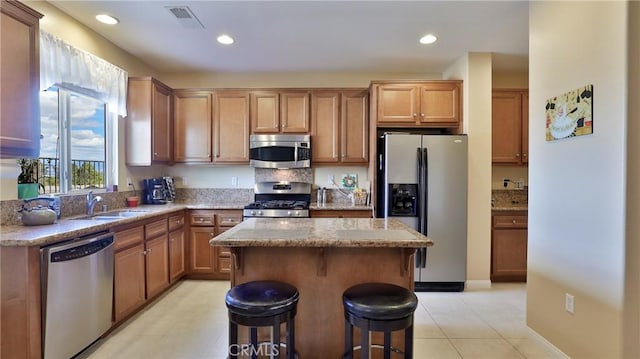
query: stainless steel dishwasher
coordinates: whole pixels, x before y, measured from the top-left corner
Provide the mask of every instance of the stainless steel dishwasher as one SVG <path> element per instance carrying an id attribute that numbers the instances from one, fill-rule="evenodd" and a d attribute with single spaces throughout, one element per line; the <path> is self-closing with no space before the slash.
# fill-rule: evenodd
<path id="1" fill-rule="evenodd" d="M 74 356 L 89 346 L 111 327 L 113 287 L 114 263 L 113 234 L 102 232 L 47 247 L 41 248 L 42 308 L 43 312 L 42 333 L 44 359 L 66 359 Z"/>

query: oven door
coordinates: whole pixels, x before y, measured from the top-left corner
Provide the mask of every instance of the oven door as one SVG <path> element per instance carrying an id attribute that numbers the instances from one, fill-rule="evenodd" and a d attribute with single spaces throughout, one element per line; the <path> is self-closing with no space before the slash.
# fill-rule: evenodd
<path id="1" fill-rule="evenodd" d="M 308 209 L 243 209 L 243 220 L 249 218 L 308 218 L 310 217 Z"/>

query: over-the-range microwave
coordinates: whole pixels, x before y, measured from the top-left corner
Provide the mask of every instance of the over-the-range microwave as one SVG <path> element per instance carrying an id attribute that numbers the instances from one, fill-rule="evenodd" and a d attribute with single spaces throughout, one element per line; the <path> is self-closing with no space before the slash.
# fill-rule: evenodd
<path id="1" fill-rule="evenodd" d="M 269 134 L 250 135 L 250 166 L 258 168 L 289 169 L 287 168 L 309 168 L 311 165 L 311 154 L 310 135 Z"/>

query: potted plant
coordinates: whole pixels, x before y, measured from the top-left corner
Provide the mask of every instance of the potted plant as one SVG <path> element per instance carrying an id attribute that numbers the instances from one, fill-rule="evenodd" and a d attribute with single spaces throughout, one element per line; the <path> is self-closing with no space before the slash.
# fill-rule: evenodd
<path id="1" fill-rule="evenodd" d="M 38 192 L 40 187 L 45 188 L 37 180 L 37 172 L 39 164 L 39 159 L 27 159 L 23 158 L 16 161 L 20 166 L 21 170 L 18 179 L 18 199 L 38 197 Z"/>

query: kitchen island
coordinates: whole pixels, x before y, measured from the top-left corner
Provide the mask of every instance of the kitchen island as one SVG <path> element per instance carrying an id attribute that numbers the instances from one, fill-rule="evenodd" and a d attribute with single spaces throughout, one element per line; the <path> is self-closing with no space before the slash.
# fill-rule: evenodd
<path id="1" fill-rule="evenodd" d="M 342 356 L 344 341 L 344 315 L 342 303 L 342 293 L 351 286 L 367 282 L 383 282 L 395 284 L 413 290 L 413 254 L 416 248 L 432 246 L 432 241 L 399 221 L 393 219 L 317 218 L 251 218 L 210 240 L 210 245 L 231 247 L 232 260 L 231 275 L 231 286 L 255 280 L 276 280 L 288 283 L 296 287 L 300 294 L 296 317 L 296 348 L 302 358 L 338 358 Z M 403 335 L 402 331 L 393 334 L 394 347 L 402 349 Z M 358 329 L 354 338 L 359 338 Z"/>

